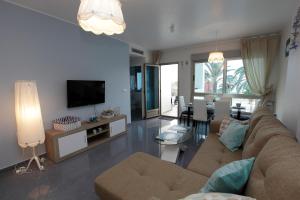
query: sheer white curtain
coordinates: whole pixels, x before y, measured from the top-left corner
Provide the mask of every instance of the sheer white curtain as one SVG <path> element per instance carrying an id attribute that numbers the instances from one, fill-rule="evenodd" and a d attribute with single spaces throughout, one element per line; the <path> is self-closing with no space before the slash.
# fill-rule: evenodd
<path id="1" fill-rule="evenodd" d="M 272 95 L 272 85 L 269 84 L 269 78 L 274 62 L 275 58 L 278 53 L 278 49 L 280 38 L 280 36 L 270 36 L 268 37 L 262 37 L 243 39 L 241 42 L 241 51 L 244 64 L 246 77 L 250 88 L 253 94 L 257 95 L 261 97 L 261 104 L 266 103 Z"/>

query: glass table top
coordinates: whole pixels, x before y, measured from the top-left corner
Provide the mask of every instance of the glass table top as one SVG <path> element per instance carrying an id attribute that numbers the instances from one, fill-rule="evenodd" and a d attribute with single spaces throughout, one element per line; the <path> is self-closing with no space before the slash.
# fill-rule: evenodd
<path id="1" fill-rule="evenodd" d="M 187 127 L 176 125 L 170 126 L 167 130 L 160 133 L 155 137 L 155 141 L 159 143 L 159 144 L 168 145 L 175 145 L 183 143 L 190 139 L 192 136 L 192 129 Z"/>

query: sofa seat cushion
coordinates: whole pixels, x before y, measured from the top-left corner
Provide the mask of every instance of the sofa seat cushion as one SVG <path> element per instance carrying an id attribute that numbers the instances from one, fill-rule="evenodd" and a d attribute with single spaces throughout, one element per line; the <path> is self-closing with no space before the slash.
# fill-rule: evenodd
<path id="1" fill-rule="evenodd" d="M 237 160 L 241 160 L 242 156 L 242 152 L 243 151 L 239 150 L 232 152 L 228 149 L 219 141 L 219 137 L 215 134 L 209 134 L 208 138 L 206 140 L 201 146 L 192 160 L 188 166 L 187 169 L 202 175 L 205 176 L 210 177 L 213 173 L 216 170 L 225 165 L 229 163 Z"/>
<path id="2" fill-rule="evenodd" d="M 255 162 L 247 184 L 245 194 L 254 198 L 258 200 L 292 200 L 300 198 L 300 146 L 294 138 L 279 135 L 271 138 L 267 143 L 262 150 L 258 155 Z"/>
<path id="3" fill-rule="evenodd" d="M 257 124 L 253 130 L 246 143 L 244 146 L 243 153 L 242 152 L 243 159 L 251 158 L 252 157 L 256 157 L 261 150 L 271 137 L 275 136 L 276 135 L 284 135 L 289 137 L 293 137 L 289 130 L 282 124 L 279 120 L 272 116 L 265 116 L 261 118 L 261 119 Z"/>
<path id="4" fill-rule="evenodd" d="M 103 174 L 96 178 L 95 183 L 95 190 L 102 200 L 147 200 L 170 200 L 182 198 L 188 196 L 189 194 L 196 193 L 207 182 L 208 178 L 197 174 L 170 163 L 161 160 L 155 157 L 142 153 L 136 153 L 127 159 L 103 173 Z"/>
<path id="5" fill-rule="evenodd" d="M 218 133 L 219 133 L 222 122 L 223 121 L 218 121 L 214 120 L 212 121 L 211 122 L 209 128 L 210 133 L 213 133 L 218 135 Z"/>

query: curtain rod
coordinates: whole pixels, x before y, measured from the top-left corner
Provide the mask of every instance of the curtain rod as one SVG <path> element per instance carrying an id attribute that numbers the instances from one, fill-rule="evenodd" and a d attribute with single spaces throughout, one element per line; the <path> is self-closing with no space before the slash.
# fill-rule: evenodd
<path id="1" fill-rule="evenodd" d="M 259 38 L 272 37 L 279 37 L 282 35 L 279 33 L 272 33 L 270 34 L 266 34 L 254 36 L 242 38 L 243 39 L 255 39 Z"/>

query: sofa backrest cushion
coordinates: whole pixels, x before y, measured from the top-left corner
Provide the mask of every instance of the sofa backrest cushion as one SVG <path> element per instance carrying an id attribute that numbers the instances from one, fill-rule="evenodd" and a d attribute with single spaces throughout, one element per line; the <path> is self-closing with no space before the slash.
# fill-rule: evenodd
<path id="1" fill-rule="evenodd" d="M 271 138 L 264 147 L 262 151 L 258 155 L 256 159 L 249 178 L 247 185 L 245 189 L 245 195 L 250 196 L 259 200 L 292 200 L 300 198 L 300 146 L 294 138 L 279 135 Z"/>
<path id="2" fill-rule="evenodd" d="M 243 145 L 244 146 L 247 140 L 251 134 L 253 130 L 257 124 L 261 119 L 262 117 L 267 116 L 273 116 L 272 112 L 267 108 L 265 107 L 259 107 L 261 108 L 257 108 L 253 113 L 250 119 L 249 124 L 249 128 L 246 135 L 245 134 L 245 139 Z"/>
<path id="3" fill-rule="evenodd" d="M 294 137 L 292 135 L 287 128 L 285 128 L 283 124 L 277 119 L 273 116 L 263 116 L 254 128 L 251 134 L 245 143 L 242 155 L 242 158 L 245 159 L 253 157 L 256 157 L 261 150 L 268 141 L 269 139 L 275 135 L 285 135 L 290 137 Z"/>

